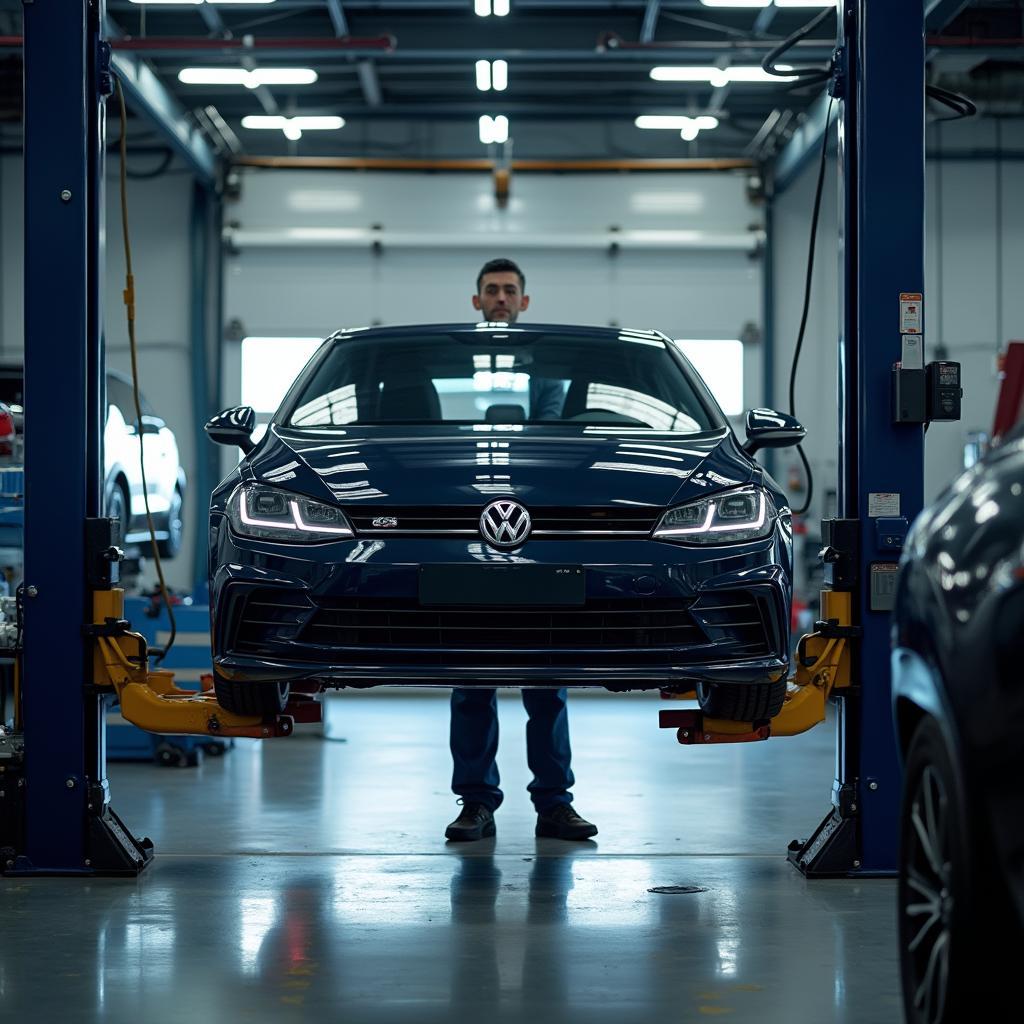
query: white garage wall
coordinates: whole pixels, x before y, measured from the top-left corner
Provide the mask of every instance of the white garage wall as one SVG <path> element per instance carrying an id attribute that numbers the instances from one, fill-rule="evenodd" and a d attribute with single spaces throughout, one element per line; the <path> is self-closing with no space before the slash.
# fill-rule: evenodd
<path id="1" fill-rule="evenodd" d="M 933 424 L 926 437 L 925 494 L 930 501 L 961 469 L 964 439 L 970 431 L 991 431 L 998 391 L 996 355 L 1010 339 L 1024 339 L 1024 292 L 1019 283 L 1024 261 L 1024 163 L 1008 155 L 1024 153 L 1024 123 L 988 121 L 938 124 L 929 129 L 926 212 L 926 359 L 947 358 L 961 363 L 965 391 L 962 422 Z M 822 210 L 812 303 L 797 389 L 797 413 L 810 429 L 805 449 L 815 469 L 817 495 L 811 515 L 833 514 L 824 504 L 824 491 L 836 486 L 838 306 L 840 273 L 838 259 L 836 162 L 830 161 Z M 775 204 L 776 308 L 776 404 L 785 409 L 790 362 L 799 321 L 816 165 L 810 168 Z M 780 452 L 778 477 L 784 483 L 797 457 Z M 888 395 L 878 397 L 879 415 L 888 415 Z M 999 149 L 1008 157 L 997 162 L 992 154 Z"/>
<path id="2" fill-rule="evenodd" d="M 170 173 L 153 180 L 130 180 L 128 191 L 136 293 L 140 384 L 149 401 L 174 431 L 183 465 L 190 480 L 195 478 L 195 448 L 190 377 L 189 231 L 192 182 L 186 173 Z M 0 360 L 21 361 L 23 357 L 23 202 L 22 163 L 19 157 L 4 157 L 0 163 Z M 106 228 L 107 263 L 105 291 L 108 366 L 130 373 L 127 328 L 121 294 L 124 284 L 124 264 L 116 174 L 109 177 Z M 177 558 L 165 566 L 169 585 L 191 590 L 196 495 L 188 495 L 186 513 L 189 519 L 184 548 Z"/>
<path id="3" fill-rule="evenodd" d="M 513 257 L 524 269 L 531 305 L 523 320 L 655 327 L 678 338 L 739 338 L 745 324 L 761 322 L 761 263 L 751 255 L 761 212 L 748 202 L 744 174 L 525 174 L 514 177 L 508 209 L 496 209 L 489 175 L 248 170 L 241 175 L 241 199 L 227 207 L 225 218 L 236 226 L 237 252 L 227 259 L 225 316 L 240 321 L 244 334 L 263 336 L 322 336 L 341 326 L 475 320 L 470 301 L 479 267 L 495 255 Z M 227 343 L 224 404 L 240 400 L 239 345 Z M 754 400 L 760 396 L 761 353 L 752 345 L 745 361 L 746 393 Z M 637 245 L 635 232 L 676 232 L 657 248 Z M 375 255 L 366 236 L 376 226 L 382 245 Z M 615 237 L 623 239 L 616 254 L 609 249 Z"/>

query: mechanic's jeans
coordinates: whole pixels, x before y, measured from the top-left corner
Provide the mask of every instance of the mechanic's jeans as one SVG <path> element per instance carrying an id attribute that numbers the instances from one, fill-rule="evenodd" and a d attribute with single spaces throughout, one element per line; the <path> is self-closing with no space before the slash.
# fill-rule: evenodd
<path id="1" fill-rule="evenodd" d="M 454 764 L 452 790 L 466 802 L 478 802 L 495 811 L 503 800 L 496 760 L 499 735 L 496 692 L 492 689 L 456 689 L 452 691 L 450 744 Z M 572 771 L 565 689 L 522 689 L 522 699 L 528 715 L 527 733 L 527 761 L 534 778 L 527 788 L 538 813 L 545 813 L 559 803 L 571 803 L 570 789 L 575 782 Z"/>

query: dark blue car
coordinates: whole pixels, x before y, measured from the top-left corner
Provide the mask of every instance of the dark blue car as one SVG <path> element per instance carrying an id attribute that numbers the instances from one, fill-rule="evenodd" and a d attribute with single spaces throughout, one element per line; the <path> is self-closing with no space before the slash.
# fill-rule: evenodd
<path id="1" fill-rule="evenodd" d="M 907 1024 L 957 1024 L 971 1020 L 1011 1020 L 1019 1011 L 1006 1011 L 1020 1000 L 1016 972 L 1024 954 L 1024 691 L 1021 668 L 1024 651 L 1024 426 L 1020 426 L 997 448 L 961 476 L 918 518 L 907 540 L 899 581 L 893 631 L 893 696 L 897 740 L 904 762 L 899 887 L 899 936 L 905 1010 Z"/>
<path id="2" fill-rule="evenodd" d="M 329 337 L 292 385 L 262 440 L 253 444 L 254 412 L 244 407 L 223 412 L 206 426 L 213 440 L 240 445 L 247 456 L 213 494 L 209 534 L 213 649 L 217 699 L 232 712 L 274 714 L 283 708 L 290 689 L 397 684 L 693 689 L 709 714 L 741 720 L 768 719 L 782 708 L 788 664 L 791 587 L 791 516 L 784 494 L 751 455 L 757 448 L 795 444 L 804 434 L 797 422 L 767 409 L 748 414 L 746 444 L 741 446 L 706 386 L 669 338 L 655 332 L 569 326 L 480 324 L 346 330 Z"/>

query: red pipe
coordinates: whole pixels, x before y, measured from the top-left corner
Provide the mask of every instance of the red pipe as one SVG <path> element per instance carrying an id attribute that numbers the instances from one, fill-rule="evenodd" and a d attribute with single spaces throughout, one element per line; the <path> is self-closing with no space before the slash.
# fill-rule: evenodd
<path id="1" fill-rule="evenodd" d="M 127 37 L 109 41 L 113 49 L 132 52 L 144 52 L 148 50 L 177 49 L 194 51 L 203 50 L 261 50 L 288 49 L 351 50 L 392 52 L 396 45 L 396 38 L 390 34 L 377 37 L 364 37 L 262 38 L 258 37 L 248 38 L 217 39 L 186 37 L 157 37 L 135 38 Z"/>
<path id="2" fill-rule="evenodd" d="M 112 49 L 130 52 L 144 52 L 148 50 L 175 49 L 195 51 L 208 50 L 213 51 L 248 50 L 300 49 L 377 51 L 393 52 L 398 42 L 391 34 L 376 37 L 356 37 L 272 38 L 244 38 L 218 39 L 183 37 L 155 37 L 137 38 L 127 37 L 109 40 Z M 23 35 L 0 36 L 0 48 L 20 48 L 23 44 Z"/>

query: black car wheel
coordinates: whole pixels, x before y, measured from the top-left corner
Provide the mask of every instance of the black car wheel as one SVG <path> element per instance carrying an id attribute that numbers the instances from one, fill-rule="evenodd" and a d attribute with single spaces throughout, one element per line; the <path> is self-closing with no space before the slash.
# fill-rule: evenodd
<path id="1" fill-rule="evenodd" d="M 287 704 L 290 690 L 289 682 L 237 681 L 225 679 L 215 673 L 214 686 L 217 701 L 223 709 L 234 714 L 263 716 L 276 715 L 282 712 Z"/>
<path id="2" fill-rule="evenodd" d="M 122 481 L 116 480 L 108 486 L 104 504 L 106 517 L 117 520 L 120 524 L 121 530 L 120 544 L 123 548 L 129 527 L 130 507 L 127 491 Z"/>
<path id="3" fill-rule="evenodd" d="M 167 516 L 167 525 L 168 537 L 158 542 L 159 555 L 163 558 L 173 558 L 180 552 L 183 538 L 183 496 L 180 490 L 176 485 L 171 501 Z"/>
<path id="4" fill-rule="evenodd" d="M 909 748 L 904 781 L 899 884 L 899 936 L 905 1013 L 908 1024 L 950 1024 L 967 1020 L 978 999 L 978 985 L 987 986 L 989 980 L 975 975 L 976 943 L 983 942 L 981 931 L 972 936 L 972 904 L 978 894 L 971 892 L 969 829 L 959 781 L 943 733 L 934 719 L 926 716 L 916 729 Z"/>
<path id="5" fill-rule="evenodd" d="M 750 722 L 774 718 L 781 711 L 786 695 L 787 681 L 783 679 L 772 683 L 750 684 L 714 684 L 698 683 L 696 690 L 699 704 L 706 717 L 735 721 Z"/>

